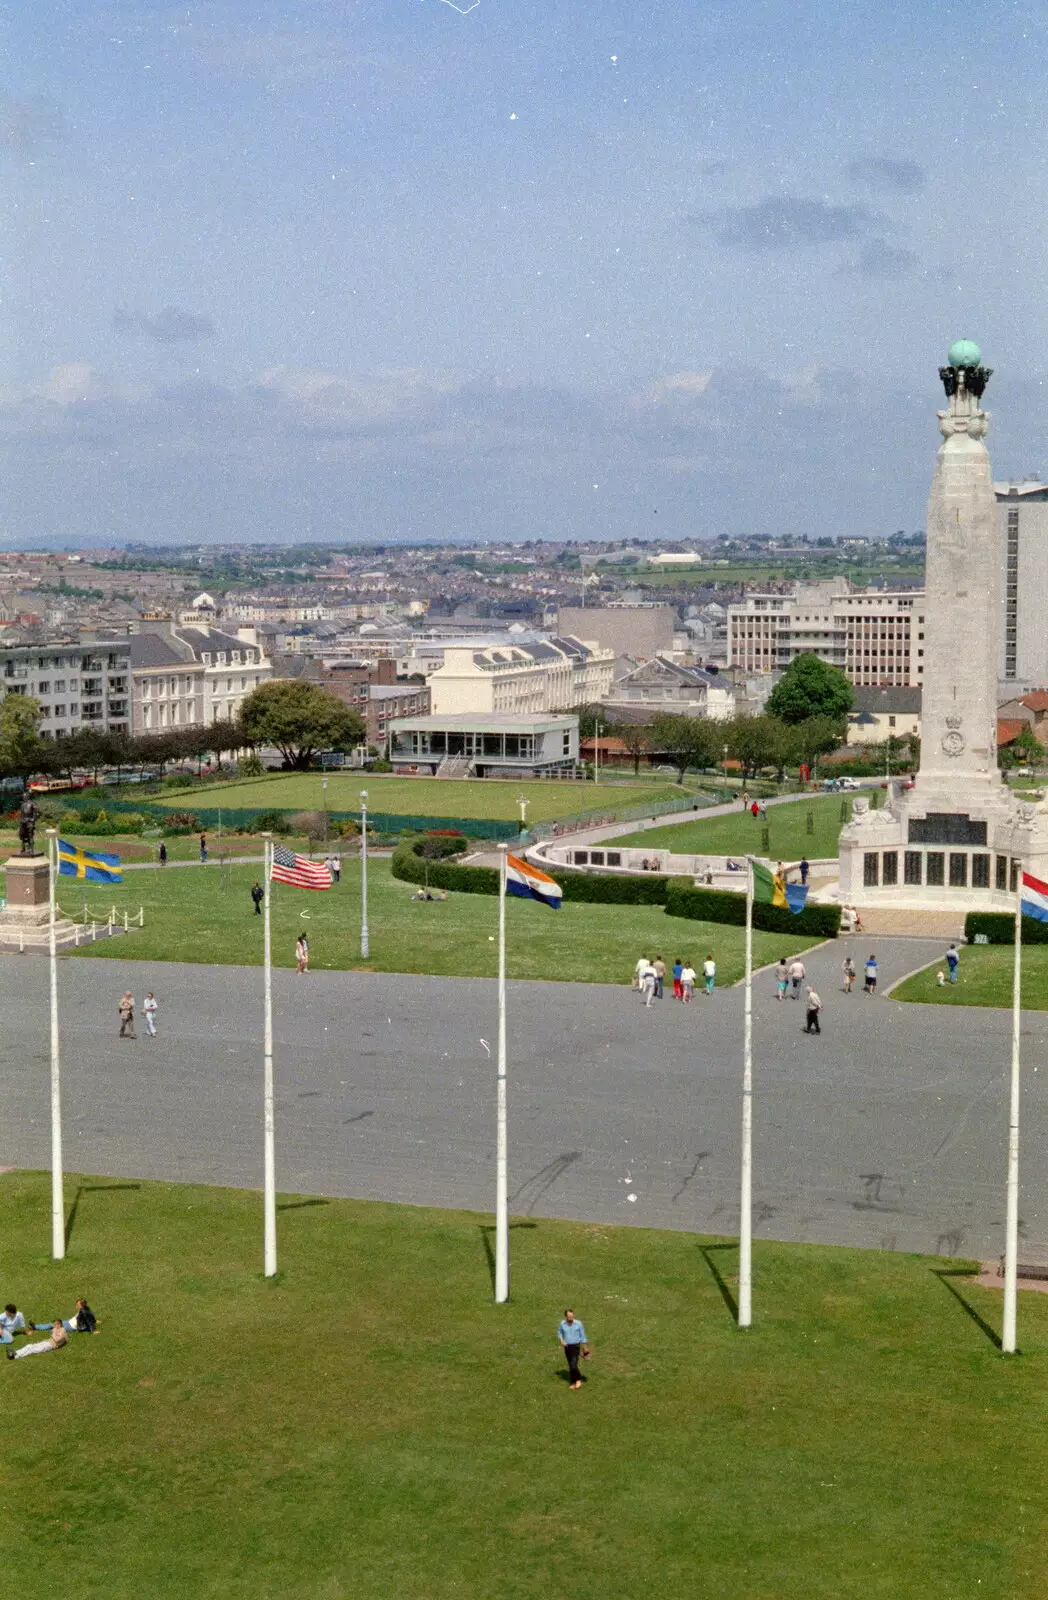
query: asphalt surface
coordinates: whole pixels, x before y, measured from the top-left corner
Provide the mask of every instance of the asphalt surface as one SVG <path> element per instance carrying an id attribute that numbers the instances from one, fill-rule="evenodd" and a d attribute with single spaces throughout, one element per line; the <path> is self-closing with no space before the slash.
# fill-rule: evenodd
<path id="1" fill-rule="evenodd" d="M 989 1257 L 1002 1249 L 1010 1024 L 1007 1012 L 916 1006 L 840 993 L 840 962 L 850 943 L 860 971 L 868 945 L 842 940 L 811 953 L 806 962 L 825 1004 L 821 1037 L 803 1034 L 803 1004 L 776 1001 L 770 971 L 755 980 L 755 1228 L 764 1237 Z M 514 1213 L 727 1233 L 737 1229 L 743 995 L 738 987 L 684 1006 L 667 998 L 646 1011 L 630 988 L 544 983 L 509 984 L 510 1188 Z M 285 1192 L 353 1196 L 485 1210 L 493 1206 L 495 985 L 488 980 L 277 971 L 274 975 L 278 1186 Z M 257 1187 L 261 1184 L 262 982 L 260 970 L 75 958 L 59 965 L 66 1167 L 71 1171 Z M 0 957 L 0 1164 L 43 1168 L 49 1162 L 48 963 L 36 958 Z M 1021 1217 L 1025 1241 L 1048 1244 L 1044 1194 L 1048 1014 L 1025 1015 Z M 116 1003 L 125 986 L 140 999 L 152 987 L 160 1003 L 159 1039 L 118 1040 Z M 878 941 L 882 985 L 942 954 L 943 941 Z"/>

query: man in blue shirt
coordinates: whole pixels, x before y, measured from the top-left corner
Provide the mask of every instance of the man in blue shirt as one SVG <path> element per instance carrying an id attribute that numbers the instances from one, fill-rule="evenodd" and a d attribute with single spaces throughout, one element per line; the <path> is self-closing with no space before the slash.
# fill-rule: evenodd
<path id="1" fill-rule="evenodd" d="M 946 956 L 949 972 L 949 981 L 952 983 L 958 983 L 959 953 L 955 944 L 951 944 Z"/>
<path id="2" fill-rule="evenodd" d="M 17 1333 L 23 1333 L 27 1330 L 24 1316 L 13 1303 L 8 1303 L 0 1314 L 0 1342 L 5 1344 L 13 1342 L 13 1335 Z"/>
<path id="3" fill-rule="evenodd" d="M 590 1352 L 583 1324 L 575 1318 L 573 1310 L 567 1309 L 558 1330 L 558 1337 L 568 1363 L 570 1388 L 577 1390 L 583 1385 L 579 1370 L 579 1356 L 580 1350 L 585 1358 L 589 1358 Z"/>

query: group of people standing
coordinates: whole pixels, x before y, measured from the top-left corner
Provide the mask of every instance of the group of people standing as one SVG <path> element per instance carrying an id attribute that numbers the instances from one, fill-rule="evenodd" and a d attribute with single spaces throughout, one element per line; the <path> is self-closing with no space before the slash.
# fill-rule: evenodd
<path id="1" fill-rule="evenodd" d="M 667 969 L 663 958 L 657 955 L 653 960 L 647 956 L 641 956 L 636 963 L 632 986 L 639 991 L 645 1006 L 650 1008 L 656 1000 L 664 997 Z M 672 966 L 672 997 L 686 1004 L 692 1002 L 699 976 L 690 960 L 685 961 L 677 957 Z M 702 964 L 702 981 L 706 995 L 713 995 L 718 968 L 711 952 Z"/>

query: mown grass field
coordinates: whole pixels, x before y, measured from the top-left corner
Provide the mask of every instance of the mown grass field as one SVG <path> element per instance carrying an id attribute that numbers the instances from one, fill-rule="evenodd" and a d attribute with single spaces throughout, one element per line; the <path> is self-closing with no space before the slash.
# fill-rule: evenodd
<path id="1" fill-rule="evenodd" d="M 914 1256 L 756 1243 L 753 1328 L 742 1335 L 732 1321 L 735 1247 L 683 1233 L 519 1219 L 512 1230 L 512 1302 L 496 1308 L 489 1279 L 490 1217 L 358 1202 L 282 1197 L 278 1214 L 280 1277 L 261 1277 L 261 1203 L 257 1194 L 106 1178 L 67 1179 L 67 1210 L 76 1211 L 65 1262 L 49 1260 L 49 1182 L 45 1173 L 0 1176 L 4 1293 L 41 1320 L 86 1294 L 102 1323 L 98 1336 L 72 1336 L 65 1351 L 3 1366 L 6 1490 L 0 1509 L 4 1586 L 14 1595 L 74 1592 L 85 1600 L 524 1600 L 952 1600 L 1039 1600 L 1048 1586 L 1048 1490 L 1042 1465 L 1048 1422 L 1048 1296 L 1020 1298 L 1021 1357 L 1003 1359 L 988 1336 L 1000 1318 L 1000 1296 L 967 1284 L 958 1264 Z M 567 1303 L 583 1318 L 595 1352 L 582 1393 L 568 1391 L 554 1330 Z"/>
<path id="2" fill-rule="evenodd" d="M 892 999 L 916 1003 L 1010 1008 L 1012 1003 L 1014 949 L 1010 946 L 961 946 L 958 984 L 938 986 L 937 974 L 940 969 L 949 976 L 944 956 L 948 941 L 944 941 L 943 958 L 891 990 Z M 1048 1009 L 1048 945 L 1024 945 L 1022 952 L 1021 985 L 1021 1004 L 1026 1009 Z"/>
<path id="3" fill-rule="evenodd" d="M 344 861 L 341 884 L 321 893 L 273 885 L 273 957 L 275 965 L 294 966 L 294 943 L 299 931 L 308 931 L 314 969 L 355 969 L 454 976 L 496 976 L 497 901 L 494 897 L 451 893 L 446 902 L 413 902 L 414 886 L 393 879 L 388 858 L 368 861 L 370 959 L 360 959 L 360 863 Z M 697 969 L 709 951 L 716 957 L 720 985 L 736 981 L 744 972 L 743 929 L 670 917 L 659 907 L 604 906 L 573 902 L 554 912 L 536 902 L 513 899 L 507 910 L 508 974 L 512 978 L 628 984 L 639 954 L 690 957 Z M 249 890 L 262 871 L 259 866 L 192 866 L 128 871 L 121 886 L 86 885 L 88 913 L 103 921 L 114 904 L 119 915 L 145 908 L 145 927 L 125 939 L 89 944 L 82 949 L 95 957 L 257 965 L 262 959 L 262 917 L 255 916 Z M 67 915 L 80 920 L 85 889 L 77 880 L 59 879 L 59 900 Z M 785 948 L 782 934 L 754 933 L 754 962 L 776 960 Z M 813 942 L 801 937 L 798 949 Z"/>
<path id="4" fill-rule="evenodd" d="M 654 781 L 576 782 L 554 780 L 518 782 L 481 779 L 416 779 L 373 774 L 329 773 L 325 798 L 330 811 L 360 812 L 360 790 L 367 789 L 369 811 L 394 815 L 520 821 L 520 795 L 528 801 L 527 820 L 530 824 L 612 807 L 628 807 L 687 793 L 671 782 Z M 284 775 L 175 790 L 143 798 L 181 811 L 202 807 L 323 810 L 322 773 Z"/>
<path id="5" fill-rule="evenodd" d="M 742 810 L 741 801 L 733 814 L 651 829 L 617 839 L 614 844 L 667 849 L 673 852 L 718 855 L 768 854 L 773 859 L 796 860 L 805 855 L 812 859 L 837 856 L 839 831 L 851 813 L 851 799 L 847 794 L 808 796 L 787 804 L 778 804 L 769 808 L 766 823 Z M 769 831 L 770 845 L 766 852 L 762 844 L 764 828 Z M 815 831 L 807 833 L 807 817 L 810 809 Z"/>

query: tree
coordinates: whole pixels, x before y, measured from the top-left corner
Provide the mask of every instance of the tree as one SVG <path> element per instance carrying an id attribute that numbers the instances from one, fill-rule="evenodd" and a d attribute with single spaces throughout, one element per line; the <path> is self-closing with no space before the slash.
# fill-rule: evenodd
<path id="1" fill-rule="evenodd" d="M 844 725 L 839 717 L 821 715 L 808 718 L 796 725 L 793 731 L 796 737 L 798 753 L 803 761 L 811 768 L 820 755 L 829 754 L 839 747 L 844 737 Z"/>
<path id="2" fill-rule="evenodd" d="M 599 724 L 603 736 L 608 733 L 611 721 L 607 708 L 599 703 L 593 703 L 585 705 L 558 709 L 554 714 L 578 716 L 579 722 L 579 735 L 580 741 L 592 740 L 596 735 L 596 729 Z"/>
<path id="3" fill-rule="evenodd" d="M 46 744 L 38 732 L 42 709 L 38 701 L 28 696 L 8 693 L 0 704 L 0 768 L 5 774 L 25 779 L 39 768 L 46 754 Z"/>
<path id="4" fill-rule="evenodd" d="M 752 778 L 760 768 L 777 762 L 782 743 L 782 724 L 767 716 L 742 716 L 724 725 L 724 741 L 728 746 L 730 755 L 740 764 L 745 779 Z"/>
<path id="5" fill-rule="evenodd" d="M 803 653 L 794 658 L 769 697 L 766 708 L 768 715 L 777 717 L 787 724 L 796 724 L 818 717 L 829 717 L 842 723 L 854 703 L 853 688 L 845 673 L 811 653 Z"/>
<path id="6" fill-rule="evenodd" d="M 640 762 L 643 756 L 651 750 L 651 730 L 647 725 L 636 723 L 612 724 L 613 734 L 619 738 L 633 760 L 635 777 L 639 776 Z"/>
<path id="7" fill-rule="evenodd" d="M 668 758 L 678 768 L 678 780 L 681 784 L 689 767 L 705 768 L 715 763 L 722 741 L 720 725 L 707 720 L 671 713 L 661 713 L 654 718 L 650 730 L 651 747 Z"/>
<path id="8" fill-rule="evenodd" d="M 240 743 L 253 745 L 273 744 L 280 750 L 286 766 L 294 770 L 307 770 L 316 754 L 323 749 L 347 749 L 363 741 L 366 731 L 362 718 L 333 694 L 314 683 L 303 680 L 271 680 L 260 685 L 243 700 L 239 713 Z"/>
<path id="9" fill-rule="evenodd" d="M 1014 739 L 999 750 L 999 764 L 1007 767 L 1024 764 L 1031 765 L 1040 764 L 1044 758 L 1044 749 L 1029 725 L 1024 724 Z"/>

